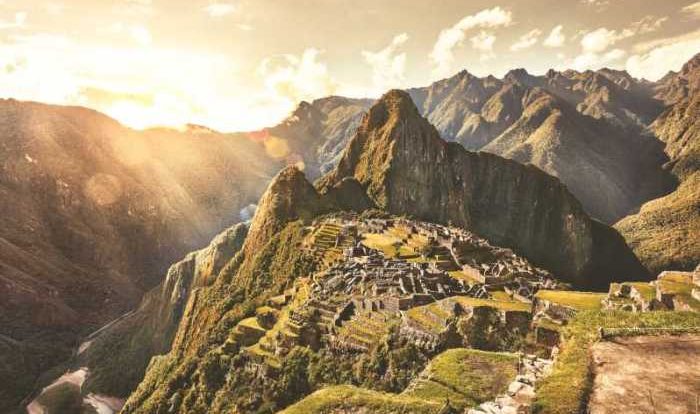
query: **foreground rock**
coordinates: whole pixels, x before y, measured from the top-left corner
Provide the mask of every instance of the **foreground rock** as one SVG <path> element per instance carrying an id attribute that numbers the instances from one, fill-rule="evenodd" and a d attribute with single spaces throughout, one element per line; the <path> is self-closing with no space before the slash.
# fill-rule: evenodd
<path id="1" fill-rule="evenodd" d="M 594 369 L 594 379 L 593 390 L 589 405 L 591 414 L 660 412 L 674 414 L 693 412 L 697 407 L 698 384 L 700 384 L 700 337 L 691 335 L 680 336 L 655 336 L 623 338 L 617 338 L 613 341 L 600 342 L 593 347 Z"/>

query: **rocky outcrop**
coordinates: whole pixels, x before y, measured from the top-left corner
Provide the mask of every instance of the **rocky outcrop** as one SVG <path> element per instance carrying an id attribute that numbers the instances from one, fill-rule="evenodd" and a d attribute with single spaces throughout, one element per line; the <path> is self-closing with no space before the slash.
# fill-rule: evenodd
<path id="1" fill-rule="evenodd" d="M 407 214 L 429 221 L 458 225 L 472 230 L 498 245 L 511 247 L 535 263 L 554 272 L 561 278 L 583 286 L 603 288 L 611 280 L 648 278 L 648 274 L 614 230 L 591 219 L 583 210 L 580 204 L 557 179 L 532 166 L 527 166 L 490 154 L 469 152 L 457 144 L 450 144 L 441 139 L 433 126 L 421 116 L 407 93 L 395 90 L 389 92 L 371 108 L 336 169 L 319 182 L 320 188 L 329 188 L 347 177 L 353 177 L 359 181 L 377 206 L 397 215 Z"/>

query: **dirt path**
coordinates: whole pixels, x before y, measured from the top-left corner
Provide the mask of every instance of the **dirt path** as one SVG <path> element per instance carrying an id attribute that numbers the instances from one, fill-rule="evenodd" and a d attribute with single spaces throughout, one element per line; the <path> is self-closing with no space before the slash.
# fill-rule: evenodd
<path id="1" fill-rule="evenodd" d="M 620 338 L 598 343 L 593 348 L 595 381 L 589 407 L 591 414 L 610 414 L 617 413 L 636 414 L 700 414 L 700 335 L 683 335 L 681 336 L 655 336 Z"/>

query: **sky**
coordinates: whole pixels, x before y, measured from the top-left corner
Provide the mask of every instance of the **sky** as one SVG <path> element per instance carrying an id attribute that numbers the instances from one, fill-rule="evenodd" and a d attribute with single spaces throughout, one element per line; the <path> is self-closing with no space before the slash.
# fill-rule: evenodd
<path id="1" fill-rule="evenodd" d="M 250 131 L 274 125 L 290 113 L 299 102 L 334 94 L 355 97 L 378 97 L 388 89 L 424 86 L 464 69 L 480 77 L 490 74 L 500 77 L 515 67 L 540 75 L 550 68 L 584 70 L 605 67 L 628 70 L 632 76 L 655 80 L 676 69 L 700 50 L 700 1 L 686 0 L 469 0 L 0 0 L 0 97 L 91 107 L 137 129 L 159 126 L 180 127 L 191 122 L 223 131 Z"/>

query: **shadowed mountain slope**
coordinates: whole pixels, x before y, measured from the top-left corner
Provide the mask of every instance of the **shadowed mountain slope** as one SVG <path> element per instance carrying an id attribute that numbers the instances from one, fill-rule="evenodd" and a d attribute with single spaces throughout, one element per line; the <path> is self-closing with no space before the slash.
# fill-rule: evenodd
<path id="1" fill-rule="evenodd" d="M 664 81 L 666 98 L 676 102 L 657 118 L 650 128 L 659 139 L 665 143 L 665 150 L 670 159 L 666 167 L 681 181 L 679 187 L 669 195 L 649 202 L 643 205 L 638 213 L 621 220 L 616 226 L 648 267 L 657 272 L 665 269 L 692 270 L 700 259 L 700 193 L 700 54 L 684 66 L 680 73 L 674 76 L 667 77 Z"/>
<path id="2" fill-rule="evenodd" d="M 83 108 L 54 106 L 3 99 L 0 103 L 0 284 L 0 342 L 8 351 L 0 353 L 2 377 L 12 379 L 0 385 L 0 411 L 13 406 L 31 390 L 39 373 L 69 357 L 78 337 L 133 308 L 146 290 L 157 284 L 170 263 L 185 253 L 203 245 L 222 228 L 239 220 L 239 210 L 255 201 L 279 164 L 268 157 L 263 148 L 243 135 L 223 135 L 204 130 L 178 132 L 171 130 L 134 131 L 99 113 Z"/>

